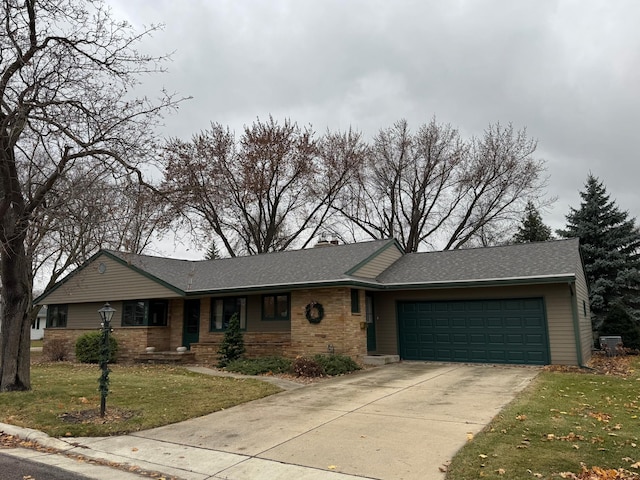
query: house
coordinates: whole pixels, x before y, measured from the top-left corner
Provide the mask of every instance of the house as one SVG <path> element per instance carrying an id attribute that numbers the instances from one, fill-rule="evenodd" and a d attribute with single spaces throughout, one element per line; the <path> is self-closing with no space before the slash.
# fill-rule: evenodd
<path id="1" fill-rule="evenodd" d="M 449 251 L 405 254 L 394 239 L 339 245 L 324 241 L 314 248 L 206 261 L 190 261 L 102 250 L 35 300 L 48 307 L 44 349 L 51 340 L 66 341 L 71 346 L 79 335 L 99 327 L 98 311 L 107 300 L 117 310 L 112 323 L 122 359 L 131 360 L 144 354 L 146 347 L 155 347 L 156 351 L 175 351 L 177 347 L 187 346 L 197 361 L 215 362 L 218 346 L 231 316 L 238 312 L 248 355 L 297 355 L 334 352 L 360 359 L 367 355 L 399 355 L 401 359 L 465 362 L 584 365 L 591 356 L 592 337 L 588 293 L 577 239 Z"/>
<path id="2" fill-rule="evenodd" d="M 44 330 L 46 322 L 47 314 L 47 310 L 46 306 L 40 308 L 37 314 L 35 319 L 31 322 L 30 339 L 33 340 L 39 340 L 43 339 L 44 335 Z"/>

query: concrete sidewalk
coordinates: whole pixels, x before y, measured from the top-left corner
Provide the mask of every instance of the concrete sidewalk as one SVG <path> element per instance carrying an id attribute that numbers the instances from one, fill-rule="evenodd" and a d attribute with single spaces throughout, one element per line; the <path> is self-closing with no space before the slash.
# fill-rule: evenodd
<path id="1" fill-rule="evenodd" d="M 123 436 L 98 438 L 73 438 L 66 441 L 51 439 L 65 444 L 65 451 L 111 462 L 128 464 L 189 480 L 220 479 L 238 480 L 253 479 L 343 480 L 360 478 L 383 479 L 436 479 L 445 477 L 440 469 L 467 440 L 467 434 L 478 432 L 539 372 L 538 368 L 413 362 L 403 362 L 379 367 L 285 392 L 188 421 Z"/>

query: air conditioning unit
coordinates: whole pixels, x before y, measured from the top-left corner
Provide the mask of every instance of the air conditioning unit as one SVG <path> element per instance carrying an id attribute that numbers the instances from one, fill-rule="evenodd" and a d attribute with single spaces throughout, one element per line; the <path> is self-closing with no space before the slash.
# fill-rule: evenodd
<path id="1" fill-rule="evenodd" d="M 609 356 L 615 356 L 623 353 L 623 345 L 621 336 L 601 336 L 599 340 L 600 342 L 600 348 Z"/>

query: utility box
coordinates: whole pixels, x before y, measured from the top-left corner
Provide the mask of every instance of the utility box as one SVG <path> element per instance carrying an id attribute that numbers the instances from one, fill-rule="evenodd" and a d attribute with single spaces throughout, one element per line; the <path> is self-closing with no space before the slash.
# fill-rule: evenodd
<path id="1" fill-rule="evenodd" d="M 614 356 L 619 355 L 623 353 L 623 345 L 621 336 L 601 336 L 599 340 L 600 342 L 600 348 L 609 356 Z"/>

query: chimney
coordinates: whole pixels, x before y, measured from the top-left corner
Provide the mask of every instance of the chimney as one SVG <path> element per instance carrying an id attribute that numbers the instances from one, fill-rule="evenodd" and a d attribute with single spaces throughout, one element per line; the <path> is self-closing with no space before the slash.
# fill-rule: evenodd
<path id="1" fill-rule="evenodd" d="M 319 239 L 314 248 L 326 247 L 339 245 L 339 240 L 334 237 L 329 237 L 327 233 L 328 232 L 324 232 L 320 234 Z"/>

